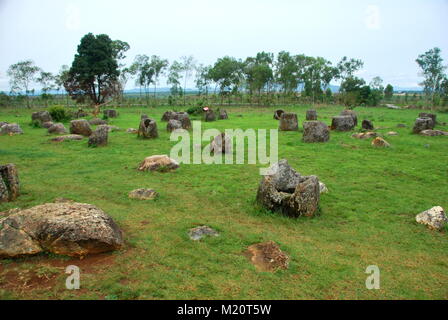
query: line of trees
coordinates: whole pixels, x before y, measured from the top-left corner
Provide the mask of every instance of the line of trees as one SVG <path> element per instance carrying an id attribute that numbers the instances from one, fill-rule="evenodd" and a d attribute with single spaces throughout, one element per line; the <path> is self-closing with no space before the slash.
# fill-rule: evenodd
<path id="1" fill-rule="evenodd" d="M 113 98 L 123 99 L 123 91 L 130 79 L 134 79 L 142 94 L 149 102 L 151 85 L 153 88 L 153 98 L 157 96 L 157 87 L 162 76 L 166 78 L 173 97 L 183 97 L 184 105 L 188 80 L 193 79 L 200 95 L 207 98 L 210 93 L 219 94 L 222 104 L 225 97 L 236 96 L 244 93 L 261 101 L 261 97 L 273 94 L 289 96 L 299 95 L 309 97 L 312 102 L 331 100 L 332 92 L 329 85 L 333 81 L 340 81 L 339 101 L 347 105 L 377 105 L 383 98 L 390 99 L 395 91 L 389 83 L 384 89 L 382 79 L 376 76 L 369 84 L 355 74 L 365 66 L 361 60 L 343 57 L 336 65 L 322 57 L 313 57 L 302 54 L 294 55 L 286 51 L 281 51 L 276 55 L 264 51 L 243 60 L 228 56 L 221 57 L 212 65 L 199 64 L 192 56 L 184 56 L 170 64 L 168 60 L 157 56 L 137 55 L 130 67 L 122 63 L 130 47 L 128 43 L 118 40 L 113 41 L 106 34 L 96 35 L 89 33 L 82 38 L 71 66 L 62 66 L 58 74 L 54 75 L 39 68 L 30 59 L 10 66 L 7 73 L 10 78 L 11 92 L 25 92 L 26 96 L 34 92 L 30 85 L 36 82 L 42 85 L 43 96 L 48 96 L 48 91 L 65 89 L 69 96 L 77 101 L 88 101 L 98 106 L 108 102 Z M 419 56 L 416 61 L 422 71 L 424 92 L 434 102 L 448 97 L 448 79 L 439 48 L 434 48 Z"/>

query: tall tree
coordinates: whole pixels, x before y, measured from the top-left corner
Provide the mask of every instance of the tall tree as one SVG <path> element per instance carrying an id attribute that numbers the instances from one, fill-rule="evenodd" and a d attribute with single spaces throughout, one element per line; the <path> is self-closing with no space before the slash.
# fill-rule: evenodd
<path id="1" fill-rule="evenodd" d="M 385 89 L 384 92 L 385 98 L 389 100 L 393 97 L 394 89 L 392 85 L 390 84 L 388 84 Z"/>
<path id="2" fill-rule="evenodd" d="M 149 95 L 149 86 L 154 82 L 154 78 L 155 72 L 150 63 L 149 57 L 146 55 L 137 55 L 134 60 L 134 62 L 129 69 L 131 74 L 136 75 L 136 83 L 140 88 L 140 95 L 141 93 L 141 88 L 144 87 L 145 96 L 148 103 Z"/>
<path id="3" fill-rule="evenodd" d="M 151 58 L 150 65 L 154 72 L 154 82 L 153 80 L 154 88 L 154 98 L 156 98 L 157 84 L 161 75 L 163 75 L 168 66 L 169 65 L 168 60 L 160 58 L 159 56 L 155 55 L 154 54 Z"/>
<path id="4" fill-rule="evenodd" d="M 296 90 L 298 86 L 298 66 L 294 57 L 290 55 L 290 52 L 282 51 L 277 55 L 277 59 L 275 63 L 275 79 L 282 89 L 284 93 L 290 93 Z"/>
<path id="5" fill-rule="evenodd" d="M 36 77 L 40 70 L 40 68 L 36 66 L 32 60 L 25 60 L 12 65 L 7 69 L 7 74 L 10 78 L 10 84 L 12 93 L 19 91 L 25 91 L 26 96 L 27 100 L 27 105 L 29 108 L 29 95 L 32 91 L 31 86 L 37 79 Z"/>
<path id="6" fill-rule="evenodd" d="M 422 74 L 425 79 L 421 84 L 424 88 L 425 93 L 430 96 L 433 101 L 434 99 L 434 94 L 441 92 L 441 85 L 446 76 L 444 71 L 447 67 L 443 65 L 443 59 L 441 56 L 441 49 L 437 47 L 430 50 L 425 53 L 420 55 L 416 61 L 422 70 Z"/>
<path id="7" fill-rule="evenodd" d="M 46 94 L 51 90 L 55 88 L 55 76 L 50 72 L 41 71 L 39 77 L 37 78 L 37 82 L 41 84 L 43 93 Z"/>
<path id="8" fill-rule="evenodd" d="M 208 96 L 208 89 L 212 81 L 210 74 L 211 66 L 205 66 L 201 64 L 196 68 L 196 75 L 195 84 L 199 91 L 199 95 L 205 93 L 206 96 Z"/>
<path id="9" fill-rule="evenodd" d="M 232 92 L 237 93 L 243 79 L 243 69 L 244 65 L 241 61 L 229 56 L 222 57 L 224 58 L 219 58 L 210 71 L 210 77 L 219 87 L 221 98 L 224 94 Z"/>
<path id="10" fill-rule="evenodd" d="M 112 40 L 107 35 L 103 34 L 95 36 L 91 32 L 82 38 L 73 62 L 69 72 L 68 78 L 64 85 L 65 89 L 73 99 L 81 100 L 87 97 L 95 104 L 96 108 L 95 113 L 99 113 L 99 105 L 103 103 L 114 94 L 119 74 L 117 58 L 117 51 Z"/>
<path id="11" fill-rule="evenodd" d="M 184 85 L 184 93 L 183 91 L 184 97 L 184 106 L 186 102 L 186 87 L 188 78 L 192 76 L 193 71 L 194 71 L 196 66 L 196 62 L 193 56 L 184 56 L 182 57 L 181 58 L 181 71 L 183 71 Z"/>
<path id="12" fill-rule="evenodd" d="M 171 65 L 168 72 L 168 76 L 167 83 L 171 85 L 171 89 L 170 90 L 172 95 L 176 96 L 177 95 L 182 95 L 182 91 L 180 83 L 181 75 L 183 68 L 182 64 L 178 61 L 174 61 Z"/>
<path id="13" fill-rule="evenodd" d="M 355 73 L 356 72 L 363 68 L 364 64 L 361 60 L 357 59 L 348 59 L 345 55 L 338 63 L 336 67 L 338 72 L 336 78 L 340 79 L 341 81 L 341 85 L 348 78 L 353 78 Z"/>

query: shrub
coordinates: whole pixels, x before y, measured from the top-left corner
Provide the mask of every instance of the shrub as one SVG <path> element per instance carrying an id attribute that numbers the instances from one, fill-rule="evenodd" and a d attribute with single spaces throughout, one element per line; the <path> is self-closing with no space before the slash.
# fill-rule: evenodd
<path id="1" fill-rule="evenodd" d="M 53 120 L 53 121 L 58 122 L 68 121 L 70 119 L 70 115 L 69 114 L 64 107 L 58 106 L 53 106 L 48 109 L 48 111 L 50 114 Z"/>

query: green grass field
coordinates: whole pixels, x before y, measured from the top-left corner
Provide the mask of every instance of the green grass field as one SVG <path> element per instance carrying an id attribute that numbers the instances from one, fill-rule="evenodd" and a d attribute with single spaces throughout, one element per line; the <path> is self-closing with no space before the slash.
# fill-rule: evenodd
<path id="1" fill-rule="evenodd" d="M 18 168 L 22 186 L 22 195 L 14 202 L 0 205 L 0 212 L 16 207 L 25 208 L 52 201 L 60 197 L 96 205 L 112 216 L 125 233 L 126 246 L 120 251 L 81 260 L 48 255 L 0 261 L 0 298 L 38 299 L 448 299 L 448 229 L 441 232 L 432 231 L 415 222 L 415 215 L 436 205 L 448 208 L 448 137 L 426 137 L 410 134 L 419 110 L 391 110 L 383 108 L 357 108 L 359 127 L 362 119 L 370 119 L 393 147 L 386 149 L 373 148 L 368 140 L 352 139 L 350 133 L 332 133 L 330 142 L 323 144 L 306 144 L 301 142 L 302 132 L 279 132 L 279 159 L 285 158 L 296 170 L 305 175 L 317 175 L 328 187 L 330 193 L 321 196 L 319 217 L 292 219 L 262 210 L 254 203 L 260 178 L 259 170 L 263 165 L 181 165 L 177 171 L 169 173 L 140 172 L 135 169 L 145 157 L 158 154 L 169 154 L 173 145 L 160 118 L 167 108 L 145 109 L 120 109 L 120 117 L 109 122 L 125 130 L 110 133 L 108 146 L 100 148 L 87 148 L 87 140 L 51 144 L 45 130 L 29 126 L 32 110 L 4 109 L 0 111 L 0 121 L 18 122 L 26 134 L 15 136 L 0 136 L 0 163 L 15 163 Z M 274 108 L 227 108 L 230 119 L 202 124 L 203 128 L 275 129 L 279 124 L 273 117 Z M 250 244 L 274 240 L 291 258 L 289 269 L 272 273 L 258 272 L 242 253 Z M 159 127 L 159 139 L 142 140 L 124 131 L 130 127 L 137 128 L 142 112 L 156 119 Z M 81 269 L 81 290 L 71 291 L 65 288 L 65 265 L 78 264 Z M 188 239 L 188 229 L 199 225 L 208 225 L 218 230 L 222 235 L 197 242 Z M 128 199 L 128 191 L 143 187 L 154 188 L 161 196 L 155 201 L 140 201 Z M 381 272 L 381 290 L 366 290 L 366 267 L 377 264 Z M 332 116 L 339 114 L 343 107 L 327 106 L 318 108 L 319 120 L 330 124 Z M 300 128 L 308 106 L 283 108 L 299 114 Z M 439 122 L 448 122 L 448 114 L 439 113 Z M 399 136 L 385 136 L 387 131 L 397 131 Z M 409 128 L 397 128 L 397 123 L 405 123 Z M 439 125 L 437 129 L 448 130 L 448 126 Z"/>

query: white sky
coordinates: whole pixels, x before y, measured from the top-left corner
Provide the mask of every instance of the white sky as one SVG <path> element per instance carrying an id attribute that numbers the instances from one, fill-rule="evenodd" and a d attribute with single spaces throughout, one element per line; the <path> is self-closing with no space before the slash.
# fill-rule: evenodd
<path id="1" fill-rule="evenodd" d="M 418 55 L 436 46 L 441 47 L 443 57 L 448 65 L 448 0 L 396 0 L 390 1 L 366 0 L 316 0 L 312 1 L 290 0 L 164 0 L 129 1 L 104 0 L 0 0 L 0 90 L 10 91 L 6 71 L 9 65 L 25 59 L 31 59 L 46 71 L 57 72 L 62 64 L 71 64 L 81 37 L 90 31 L 95 34 L 106 33 L 114 40 L 118 39 L 128 42 L 131 46 L 126 63 L 130 63 L 137 54 L 159 55 L 172 61 L 183 55 L 192 55 L 201 63 L 210 64 L 226 54 L 243 59 L 260 51 L 277 53 L 282 50 L 327 58 L 335 63 L 344 55 L 361 59 L 366 63 L 359 75 L 368 81 L 375 76 L 380 76 L 388 83 L 401 87 L 415 87 L 421 80 L 415 60 Z M 132 80 L 127 87 L 134 87 Z M 164 80 L 160 85 L 165 86 Z"/>

